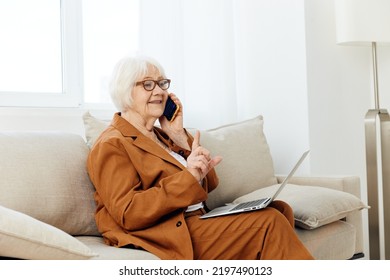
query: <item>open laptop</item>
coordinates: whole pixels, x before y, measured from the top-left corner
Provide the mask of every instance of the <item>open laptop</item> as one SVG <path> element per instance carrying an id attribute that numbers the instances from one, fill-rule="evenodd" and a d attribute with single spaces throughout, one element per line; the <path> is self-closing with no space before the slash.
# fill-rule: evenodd
<path id="1" fill-rule="evenodd" d="M 309 149 L 308 151 L 304 152 L 299 160 L 275 192 L 272 197 L 267 197 L 259 199 L 252 201 L 244 202 L 237 204 L 229 204 L 224 206 L 218 207 L 205 214 L 199 217 L 203 219 L 225 215 L 240 213 L 244 212 L 257 210 L 265 208 L 276 198 L 285 186 L 290 178 L 292 177 L 295 172 L 304 160 L 310 151 Z"/>

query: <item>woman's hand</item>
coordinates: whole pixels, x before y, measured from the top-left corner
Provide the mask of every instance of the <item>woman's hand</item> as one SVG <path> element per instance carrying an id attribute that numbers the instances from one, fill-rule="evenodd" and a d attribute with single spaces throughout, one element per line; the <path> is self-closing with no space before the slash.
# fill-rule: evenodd
<path id="1" fill-rule="evenodd" d="M 190 173 L 199 181 L 203 179 L 207 175 L 210 170 L 216 166 L 222 161 L 222 157 L 219 156 L 211 157 L 210 152 L 206 149 L 200 145 L 200 133 L 198 130 L 194 136 L 194 140 L 192 146 L 192 151 L 187 160 L 187 168 Z"/>

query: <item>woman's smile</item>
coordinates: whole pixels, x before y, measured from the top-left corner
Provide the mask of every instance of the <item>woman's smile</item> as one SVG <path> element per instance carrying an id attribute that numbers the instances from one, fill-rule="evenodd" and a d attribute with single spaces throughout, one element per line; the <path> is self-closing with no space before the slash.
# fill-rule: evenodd
<path id="1" fill-rule="evenodd" d="M 155 104 L 159 105 L 163 103 L 163 101 L 161 100 L 153 100 L 148 102 L 150 103 L 148 104 Z"/>

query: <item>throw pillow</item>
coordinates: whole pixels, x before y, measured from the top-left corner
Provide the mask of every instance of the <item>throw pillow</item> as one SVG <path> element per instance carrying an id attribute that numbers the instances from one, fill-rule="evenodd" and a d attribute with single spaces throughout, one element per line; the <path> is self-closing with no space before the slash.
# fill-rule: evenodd
<path id="1" fill-rule="evenodd" d="M 85 130 L 85 134 L 87 142 L 88 147 L 91 148 L 99 136 L 107 127 L 110 123 L 109 121 L 105 121 L 98 119 L 93 116 L 88 111 L 83 114 L 83 119 Z"/>
<path id="2" fill-rule="evenodd" d="M 287 184 L 276 199 L 286 201 L 292 208 L 294 212 L 295 222 L 296 226 L 306 229 L 314 229 L 327 224 L 344 218 L 350 213 L 364 208 L 368 208 L 360 199 L 353 195 L 346 192 L 331 189 L 317 186 L 304 186 L 291 184 Z M 279 185 L 274 185 L 266 188 L 259 189 L 253 192 L 235 199 L 233 203 L 239 203 L 271 196 L 274 194 Z"/>
<path id="3" fill-rule="evenodd" d="M 70 259 L 74 260 L 91 258 L 97 255 L 93 252 L 85 245 L 70 235 L 50 225 L 44 223 L 29 216 L 19 212 L 0 206 L 0 256 L 22 259 L 39 260 L 57 259 L 60 260 Z"/>
<path id="4" fill-rule="evenodd" d="M 262 116 L 257 117 L 240 122 L 230 124 L 213 129 L 201 131 L 200 141 L 202 146 L 210 150 L 213 155 L 219 155 L 223 157 L 222 161 L 216 168 L 220 181 L 219 186 L 209 194 L 207 202 L 208 207 L 213 208 L 224 204 L 231 201 L 236 198 L 261 187 L 269 186 L 278 183 L 274 173 L 274 169 L 273 162 L 268 144 L 265 136 L 263 132 L 263 126 L 264 122 Z"/>

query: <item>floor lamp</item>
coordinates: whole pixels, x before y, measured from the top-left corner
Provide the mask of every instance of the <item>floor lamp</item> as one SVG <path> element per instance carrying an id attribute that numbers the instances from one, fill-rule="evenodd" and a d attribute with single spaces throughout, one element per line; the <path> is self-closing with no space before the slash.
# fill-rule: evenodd
<path id="1" fill-rule="evenodd" d="M 371 207 L 368 212 L 369 226 L 370 259 L 390 259 L 390 118 L 386 109 L 380 109 L 378 87 L 377 44 L 390 43 L 390 0 L 335 0 L 335 7 L 337 38 L 337 43 L 344 45 L 367 45 L 371 47 L 372 53 L 373 75 L 375 108 L 368 111 L 365 117 L 366 164 L 367 179 L 368 203 Z"/>

